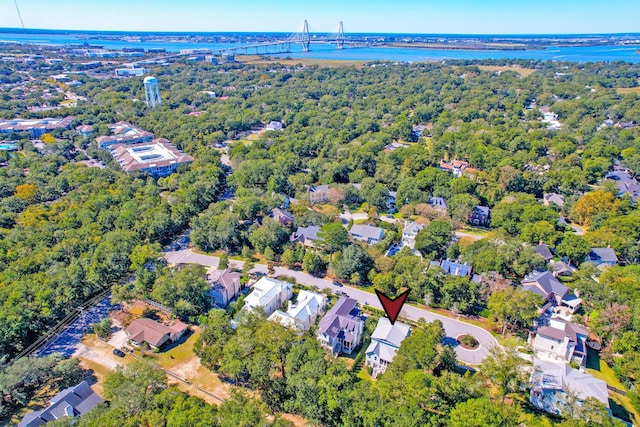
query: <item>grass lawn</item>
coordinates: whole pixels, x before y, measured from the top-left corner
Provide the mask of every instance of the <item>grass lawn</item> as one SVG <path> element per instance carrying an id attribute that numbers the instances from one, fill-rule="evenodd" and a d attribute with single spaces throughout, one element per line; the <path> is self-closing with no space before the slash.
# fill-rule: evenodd
<path id="1" fill-rule="evenodd" d="M 373 383 L 373 380 L 366 371 L 364 367 L 358 372 L 359 373 L 355 376 L 360 379 L 367 382 L 372 383 Z"/>
<path id="2" fill-rule="evenodd" d="M 462 229 L 456 230 L 465 233 L 481 236 L 482 237 L 486 237 L 491 231 L 492 230 L 482 228 L 474 227 L 467 225 L 466 225 L 461 228 Z"/>
<path id="3" fill-rule="evenodd" d="M 586 371 L 596 378 L 604 381 L 611 386 L 627 392 L 627 388 L 618 380 L 613 371 L 604 361 L 600 360 L 598 353 L 589 348 L 588 354 Z M 615 417 L 630 421 L 636 425 L 640 424 L 640 415 L 633 407 L 628 397 L 609 390 L 609 396 L 610 406 Z"/>
<path id="4" fill-rule="evenodd" d="M 634 87 L 632 88 L 616 88 L 616 91 L 620 94 L 636 94 L 640 95 L 640 87 Z"/>
<path id="5" fill-rule="evenodd" d="M 526 77 L 530 75 L 536 71 L 535 69 L 527 68 L 519 68 L 507 66 L 478 66 L 478 68 L 484 71 L 498 72 L 499 71 L 513 71 L 517 73 L 522 77 Z"/>

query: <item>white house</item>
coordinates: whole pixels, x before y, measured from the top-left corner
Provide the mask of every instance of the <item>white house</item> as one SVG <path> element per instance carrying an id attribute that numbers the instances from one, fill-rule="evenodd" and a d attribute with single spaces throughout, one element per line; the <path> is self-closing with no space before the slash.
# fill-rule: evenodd
<path id="1" fill-rule="evenodd" d="M 415 249 L 415 240 L 417 235 L 419 231 L 426 227 L 424 226 L 426 225 L 408 221 L 405 225 L 402 236 L 401 243 L 404 246 L 406 246 L 412 249 Z"/>
<path id="2" fill-rule="evenodd" d="M 269 317 L 269 320 L 277 321 L 285 326 L 304 331 L 309 330 L 316 320 L 318 316 L 324 309 L 326 305 L 326 296 L 313 292 L 302 290 L 298 295 L 296 302 L 293 304 L 289 301 L 289 306 L 286 312 L 279 310 L 274 311 Z"/>
<path id="3" fill-rule="evenodd" d="M 283 303 L 292 297 L 292 286 L 290 283 L 266 277 L 263 277 L 253 285 L 253 290 L 245 299 L 245 309 L 254 310 L 259 307 L 264 311 L 265 315 L 269 316 L 275 311 L 281 307 Z"/>
<path id="4" fill-rule="evenodd" d="M 608 390 L 606 382 L 595 378 L 590 374 L 571 368 L 568 364 L 548 362 L 534 358 L 534 367 L 531 378 L 532 385 L 530 399 L 531 403 L 545 412 L 561 415 L 565 407 L 567 391 L 575 395 L 579 401 L 583 401 L 590 397 L 599 401 L 609 408 Z"/>
<path id="5" fill-rule="evenodd" d="M 392 325 L 387 317 L 382 317 L 379 320 L 376 328 L 371 337 L 371 342 L 366 351 L 366 366 L 373 368 L 372 377 L 375 378 L 380 374 L 385 372 L 387 367 L 393 360 L 402 342 L 410 333 L 410 326 L 397 321 Z"/>
<path id="6" fill-rule="evenodd" d="M 532 343 L 533 349 L 537 357 L 543 360 L 569 362 L 575 359 L 578 363 L 583 364 L 586 360 L 587 349 L 586 346 L 586 341 L 589 335 L 588 329 L 581 325 L 554 318 L 550 318 L 548 326 L 539 327 Z"/>

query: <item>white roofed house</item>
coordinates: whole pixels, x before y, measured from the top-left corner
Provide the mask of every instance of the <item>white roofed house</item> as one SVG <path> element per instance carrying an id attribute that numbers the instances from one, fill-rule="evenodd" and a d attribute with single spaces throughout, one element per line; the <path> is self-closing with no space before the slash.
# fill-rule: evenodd
<path id="1" fill-rule="evenodd" d="M 244 300 L 245 304 L 244 308 L 250 310 L 261 308 L 264 312 L 266 316 L 269 316 L 275 311 L 281 307 L 285 301 L 289 300 L 292 296 L 292 287 L 291 283 L 285 282 L 267 277 L 263 277 L 252 286 L 253 290 Z"/>
<path id="2" fill-rule="evenodd" d="M 392 325 L 387 317 L 381 317 L 371 337 L 371 342 L 366 351 L 366 366 L 373 368 L 372 377 L 375 378 L 380 374 L 385 372 L 388 366 L 393 360 L 403 340 L 409 335 L 411 330 L 410 326 L 397 321 Z"/>
<path id="3" fill-rule="evenodd" d="M 424 224 L 420 224 L 413 222 L 407 222 L 404 227 L 401 242 L 402 245 L 410 248 L 415 250 L 415 240 L 417 235 L 419 231 L 426 227 Z"/>
<path id="4" fill-rule="evenodd" d="M 223 270 L 219 270 L 212 266 L 207 272 L 206 279 L 210 286 L 208 293 L 211 300 L 211 305 L 222 308 L 226 308 L 230 301 L 238 295 L 241 289 L 240 274 L 227 269 Z"/>
<path id="5" fill-rule="evenodd" d="M 365 242 L 369 245 L 375 244 L 380 242 L 384 237 L 384 230 L 381 228 L 368 225 L 360 224 L 354 224 L 349 231 L 349 233 L 354 239 Z"/>
<path id="6" fill-rule="evenodd" d="M 309 330 L 316 320 L 319 315 L 324 309 L 326 305 L 326 297 L 318 293 L 303 290 L 298 294 L 295 304 L 290 302 L 286 312 L 279 310 L 274 311 L 269 317 L 269 320 L 277 321 L 285 326 L 304 331 Z"/>
<path id="7" fill-rule="evenodd" d="M 574 360 L 581 365 L 586 364 L 587 351 L 586 342 L 589 335 L 589 330 L 584 326 L 555 318 L 550 318 L 548 326 L 542 326 L 538 328 L 535 334 L 531 336 L 530 342 L 537 357 L 543 360 L 568 363 Z"/>
<path id="8" fill-rule="evenodd" d="M 350 354 L 360 345 L 364 329 L 364 321 L 360 311 L 357 306 L 357 300 L 342 296 L 320 321 L 317 336 L 322 346 L 330 350 L 335 355 L 342 353 Z"/>
<path id="9" fill-rule="evenodd" d="M 311 204 L 320 203 L 325 203 L 329 201 L 329 185 L 319 185 L 317 186 L 309 186 L 308 189 L 309 201 Z"/>
<path id="10" fill-rule="evenodd" d="M 571 368 L 568 363 L 556 363 L 534 358 L 534 367 L 531 377 L 531 385 L 530 400 L 533 405 L 546 412 L 560 415 L 567 409 L 568 399 L 568 392 L 577 398 L 579 405 L 588 398 L 592 398 L 602 403 L 608 409 L 609 403 L 607 383 L 579 370 Z"/>

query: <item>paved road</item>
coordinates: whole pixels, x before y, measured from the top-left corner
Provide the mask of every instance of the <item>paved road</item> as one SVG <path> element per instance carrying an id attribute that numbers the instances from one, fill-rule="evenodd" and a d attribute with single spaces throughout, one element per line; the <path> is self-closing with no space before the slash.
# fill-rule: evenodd
<path id="1" fill-rule="evenodd" d="M 405 305 L 400 316 L 413 320 L 423 318 L 429 322 L 440 320 L 443 324 L 446 334 L 445 343 L 453 345 L 460 361 L 471 364 L 479 364 L 487 355 L 490 347 L 497 345 L 497 341 L 490 333 L 483 329 L 465 322 L 446 317 L 436 313 L 415 306 Z M 342 290 L 350 297 L 355 299 L 362 304 L 367 304 L 376 308 L 382 309 L 377 297 L 370 293 L 350 286 L 338 287 L 329 280 L 315 277 L 303 272 L 280 267 L 275 267 L 275 276 L 286 275 L 294 278 L 298 282 L 302 284 L 315 287 L 320 290 L 328 288 L 333 291 Z M 212 256 L 194 253 L 190 248 L 185 250 L 166 252 L 165 257 L 169 263 L 190 263 L 208 266 L 217 266 L 220 258 Z M 460 335 L 468 333 L 477 338 L 481 345 L 478 349 L 472 351 L 464 349 L 457 345 L 456 338 Z M 267 273 L 267 265 L 256 264 L 252 272 Z M 229 260 L 229 265 L 240 270 L 245 263 L 241 261 Z"/>
<path id="2" fill-rule="evenodd" d="M 63 329 L 57 336 L 35 352 L 35 357 L 42 357 L 50 355 L 54 353 L 60 353 L 66 358 L 71 357 L 74 353 L 82 338 L 88 330 L 89 326 L 102 320 L 107 317 L 109 311 L 118 307 L 111 307 L 111 295 L 104 298 L 91 308 L 85 309 L 83 315 Z"/>

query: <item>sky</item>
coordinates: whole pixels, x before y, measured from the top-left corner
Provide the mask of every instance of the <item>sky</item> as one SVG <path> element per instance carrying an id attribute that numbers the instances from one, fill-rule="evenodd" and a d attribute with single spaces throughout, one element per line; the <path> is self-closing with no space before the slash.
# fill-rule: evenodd
<path id="1" fill-rule="evenodd" d="M 336 32 L 340 21 L 344 23 L 345 32 L 465 34 L 572 34 L 640 32 L 640 1 L 636 0 L 413 0 L 301 0 L 295 1 L 237 0 L 233 1 L 207 0 L 16 0 L 26 28 L 88 30 L 151 31 L 209 32 L 266 31 L 293 33 L 302 31 L 303 20 L 308 19 L 310 32 L 327 33 Z M 0 27 L 22 27 L 14 0 L 0 0 Z"/>

